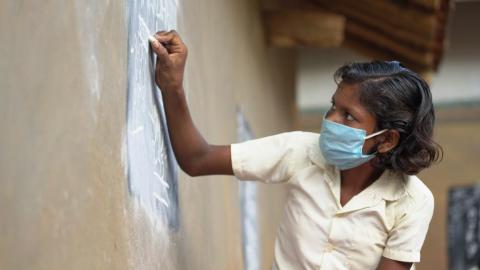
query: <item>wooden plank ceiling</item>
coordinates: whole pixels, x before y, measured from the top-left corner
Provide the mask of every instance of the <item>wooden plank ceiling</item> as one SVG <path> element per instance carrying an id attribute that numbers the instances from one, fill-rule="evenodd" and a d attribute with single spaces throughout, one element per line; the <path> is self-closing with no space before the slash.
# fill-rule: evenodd
<path id="1" fill-rule="evenodd" d="M 263 17 L 267 43 L 274 47 L 331 47 L 344 46 L 374 59 L 399 60 L 407 66 L 420 72 L 425 72 L 436 70 L 441 60 L 446 43 L 445 35 L 451 0 L 263 0 Z"/>

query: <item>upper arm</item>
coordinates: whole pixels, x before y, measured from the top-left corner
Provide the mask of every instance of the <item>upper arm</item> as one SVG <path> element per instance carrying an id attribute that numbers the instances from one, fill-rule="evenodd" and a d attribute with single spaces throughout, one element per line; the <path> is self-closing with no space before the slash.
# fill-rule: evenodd
<path id="1" fill-rule="evenodd" d="M 382 257 L 380 262 L 377 268 L 377 270 L 407 270 L 411 268 L 412 264 L 411 262 L 404 262 L 393 260 L 388 258 Z"/>
<path id="2" fill-rule="evenodd" d="M 296 131 L 292 132 L 288 132 L 231 145 L 231 162 L 234 175 L 241 180 L 259 180 L 265 182 L 281 182 L 289 180 L 293 174 L 305 165 L 308 159 L 307 148 L 313 141 L 317 142 L 315 137 L 307 133 Z"/>
<path id="3" fill-rule="evenodd" d="M 192 158 L 190 174 L 195 176 L 216 174 L 233 175 L 242 180 L 258 180 L 266 182 L 280 182 L 288 180 L 296 170 L 305 164 L 308 159 L 306 148 L 319 139 L 314 134 L 295 131 L 293 132 L 287 132 L 257 139 L 247 141 L 230 145 L 209 145 L 208 150 L 204 152 L 196 158 Z"/>

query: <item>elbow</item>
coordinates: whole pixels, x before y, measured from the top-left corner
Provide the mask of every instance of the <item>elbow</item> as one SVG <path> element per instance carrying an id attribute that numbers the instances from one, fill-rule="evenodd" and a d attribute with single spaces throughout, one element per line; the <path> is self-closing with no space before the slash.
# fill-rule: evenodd
<path id="1" fill-rule="evenodd" d="M 199 176 L 198 172 L 193 169 L 189 168 L 190 169 L 182 169 L 185 173 L 191 177 L 194 177 Z"/>
<path id="2" fill-rule="evenodd" d="M 183 171 L 188 175 L 191 177 L 195 177 L 200 175 L 199 174 L 198 170 L 194 164 L 193 162 L 189 162 L 183 161 L 184 162 L 179 162 L 179 165 L 182 170 Z"/>
<path id="3" fill-rule="evenodd" d="M 210 148 L 206 148 L 208 149 L 201 149 L 204 151 L 200 151 L 196 153 L 185 156 L 179 159 L 178 160 L 180 166 L 183 171 L 187 174 L 192 177 L 195 177 L 205 175 L 205 169 L 204 169 L 206 162 L 204 162 L 208 159 L 208 155 L 210 152 Z"/>

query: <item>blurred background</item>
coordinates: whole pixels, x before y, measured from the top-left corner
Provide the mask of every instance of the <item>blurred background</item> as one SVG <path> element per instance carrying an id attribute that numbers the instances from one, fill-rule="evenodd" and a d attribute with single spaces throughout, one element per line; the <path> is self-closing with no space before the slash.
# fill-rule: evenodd
<path id="1" fill-rule="evenodd" d="M 430 83 L 437 114 L 435 137 L 444 150 L 444 160 L 419 175 L 435 195 L 435 211 L 417 269 L 477 269 L 480 264 L 480 97 L 480 1 L 430 0 L 363 0 L 359 1 L 295 0 L 137 0 L 114 1 L 104 0 L 66 1 L 0 0 L 0 235 L 0 269 L 271 269 L 276 226 L 282 214 L 286 186 L 238 182 L 232 177 L 220 176 L 190 177 L 177 168 L 169 145 L 161 100 L 152 82 L 153 58 L 146 39 L 157 30 L 176 29 L 189 48 L 185 87 L 192 117 L 205 138 L 212 144 L 227 144 L 293 130 L 319 131 L 323 115 L 335 90 L 333 72 L 347 61 L 396 60 L 420 74 Z"/>

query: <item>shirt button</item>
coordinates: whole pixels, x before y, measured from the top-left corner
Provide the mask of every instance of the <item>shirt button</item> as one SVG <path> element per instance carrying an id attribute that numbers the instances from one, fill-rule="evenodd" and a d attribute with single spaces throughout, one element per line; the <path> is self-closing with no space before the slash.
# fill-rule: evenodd
<path id="1" fill-rule="evenodd" d="M 324 248 L 324 252 L 331 252 L 334 248 L 332 244 L 328 242 L 325 246 Z"/>

